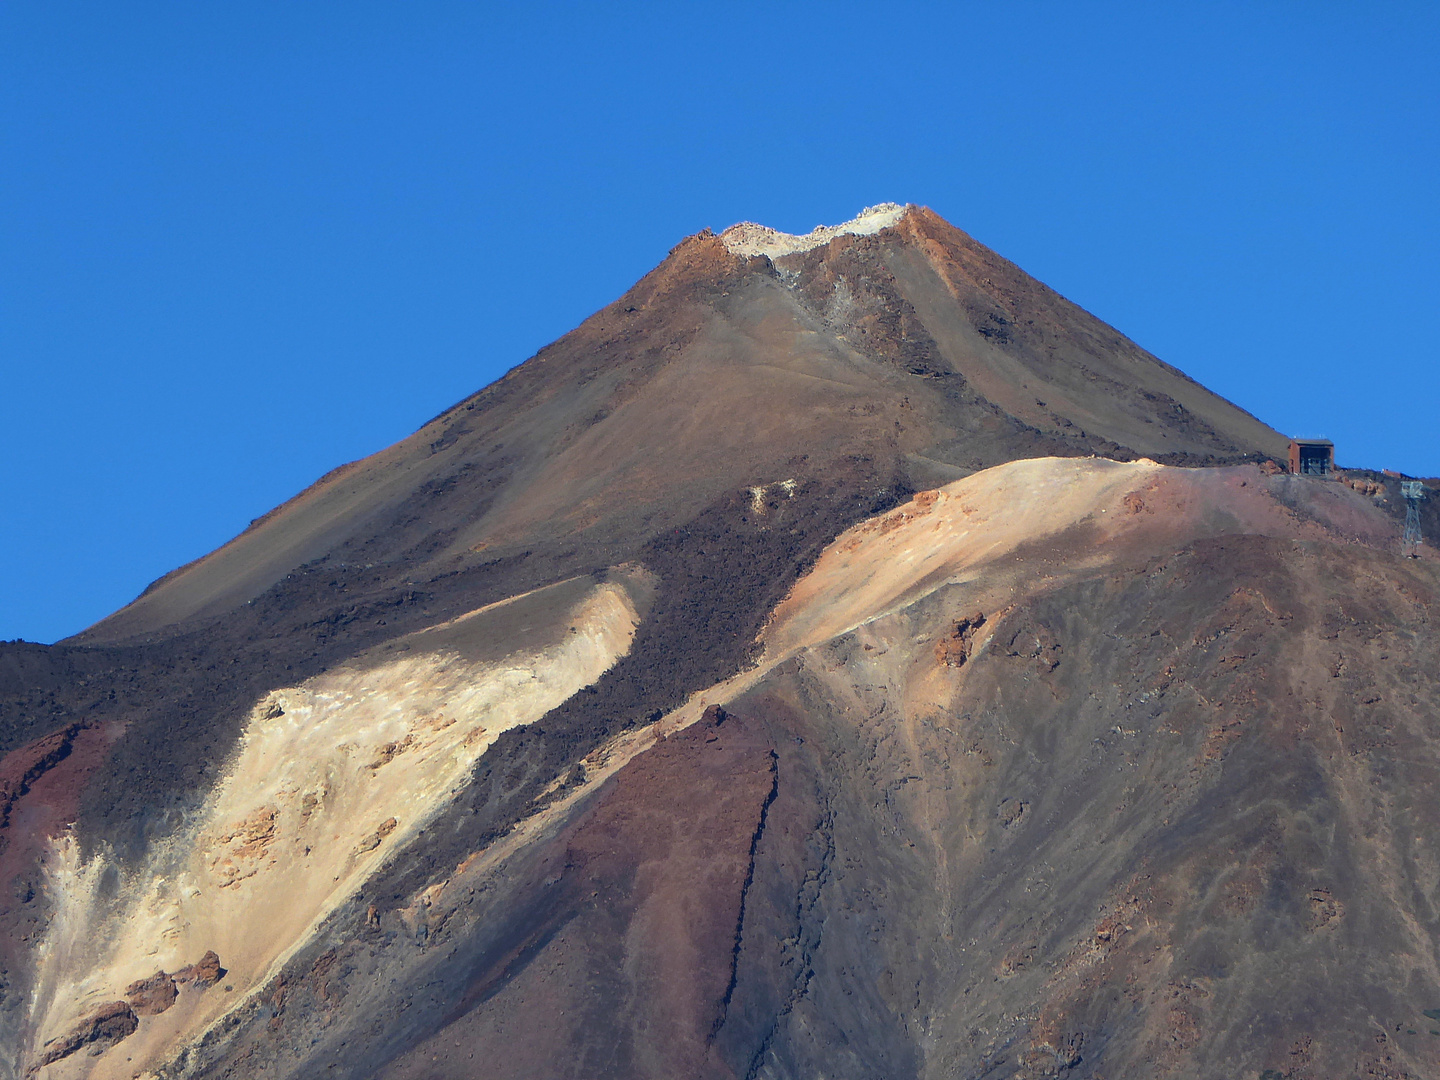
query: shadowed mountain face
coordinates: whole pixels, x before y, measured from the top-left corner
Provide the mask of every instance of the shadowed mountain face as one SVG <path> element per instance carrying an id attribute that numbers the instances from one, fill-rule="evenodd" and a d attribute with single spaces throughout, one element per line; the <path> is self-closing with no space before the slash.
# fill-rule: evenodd
<path id="1" fill-rule="evenodd" d="M 1372 475 L 1351 484 L 1278 474 L 1286 441 L 923 209 L 886 206 L 803 238 L 748 225 L 689 238 L 617 303 L 398 445 L 333 473 L 101 623 L 59 646 L 0 645 L 0 1077 L 591 1077 L 1426 1076 L 1440 1000 L 1433 809 L 1426 795 L 1437 759 L 1436 562 L 1399 557 L 1396 484 Z"/>

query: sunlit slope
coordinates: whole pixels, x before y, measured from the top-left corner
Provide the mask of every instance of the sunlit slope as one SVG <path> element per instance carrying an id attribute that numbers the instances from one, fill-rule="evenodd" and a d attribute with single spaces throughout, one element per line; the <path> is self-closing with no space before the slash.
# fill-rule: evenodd
<path id="1" fill-rule="evenodd" d="M 908 243 L 886 249 L 886 265 L 942 355 L 978 392 L 1009 415 L 1050 434 L 1073 434 L 1077 429 L 1099 435 L 1143 455 L 1160 458 L 1176 453 L 1223 455 L 1240 446 L 1281 460 L 1288 441 L 1271 427 L 1159 359 L 927 209 L 917 208 L 899 226 Z"/>
<path id="2" fill-rule="evenodd" d="M 86 1016 L 127 996 L 127 988 L 160 972 L 171 975 L 212 951 L 226 971 L 219 986 L 182 985 L 173 1005 L 151 1016 L 140 1011 L 139 1029 L 118 1050 L 94 1059 L 81 1052 L 46 1068 L 45 1076 L 133 1076 L 144 1062 L 179 1050 L 209 1024 L 240 1007 L 380 865 L 406 847 L 467 783 L 474 763 L 504 730 L 533 721 L 598 677 L 628 650 L 647 587 L 642 575 L 600 584 L 584 578 L 523 596 L 417 635 L 297 686 L 278 688 L 255 706 L 236 754 L 197 815 L 155 844 L 144 868 L 112 869 L 103 854 L 80 863 L 73 842 L 61 841 L 47 866 L 47 886 L 57 910 L 40 949 L 27 1057 L 32 1065 Z"/>
<path id="3" fill-rule="evenodd" d="M 723 704 L 754 686 L 764 673 L 796 655 L 918 601 L 941 588 L 991 611 L 1120 561 L 1147 558 L 1200 538 L 1236 534 L 1393 547 L 1396 525 L 1371 500 L 1341 485 L 1319 483 L 1244 466 L 1222 469 L 1176 469 L 1145 459 L 1128 463 L 1097 459 L 1043 458 L 1012 462 L 918 495 L 891 511 L 853 526 L 834 540 L 772 613 L 761 637 L 764 647 L 758 666 L 697 694 L 669 723 L 691 723 L 708 704 Z"/>

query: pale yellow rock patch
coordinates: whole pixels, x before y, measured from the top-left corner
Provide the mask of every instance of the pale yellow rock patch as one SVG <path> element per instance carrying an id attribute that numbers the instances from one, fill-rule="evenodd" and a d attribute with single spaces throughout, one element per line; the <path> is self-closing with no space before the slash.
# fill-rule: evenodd
<path id="1" fill-rule="evenodd" d="M 629 649 L 639 615 L 623 586 L 598 584 L 568 612 L 560 611 L 549 643 L 498 659 L 468 660 L 453 649 L 425 652 L 422 634 L 402 657 L 372 666 L 347 666 L 270 694 L 254 708 L 231 764 L 195 819 L 159 845 L 146 870 L 130 875 L 108 867 L 103 855 L 82 864 L 72 839 L 61 843 L 46 866 L 57 912 L 38 955 L 38 983 L 32 1006 L 31 1055 L 97 1005 L 120 999 L 127 984 L 159 970 L 174 971 L 213 948 L 228 971 L 221 985 L 202 992 L 186 988 L 170 1010 L 144 1019 L 138 1032 L 98 1058 L 80 1054 L 44 1069 L 43 1076 L 132 1077 L 245 1000 L 396 850 L 409 842 L 468 782 L 473 765 L 501 732 L 537 719 L 598 677 Z M 117 898 L 107 901 L 100 886 L 107 872 L 123 874 Z"/>

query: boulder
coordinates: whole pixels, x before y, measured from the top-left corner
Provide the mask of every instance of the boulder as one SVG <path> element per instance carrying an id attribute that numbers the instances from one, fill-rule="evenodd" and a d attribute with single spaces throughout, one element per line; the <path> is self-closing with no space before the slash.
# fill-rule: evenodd
<path id="1" fill-rule="evenodd" d="M 215 984 L 226 974 L 226 970 L 220 965 L 218 954 L 211 950 L 206 952 L 198 962 L 187 966 L 174 973 L 173 981 L 180 984 L 192 983 L 199 989 L 205 989 Z"/>
<path id="2" fill-rule="evenodd" d="M 133 982 L 126 988 L 125 995 L 131 1007 L 138 1016 L 144 1016 L 162 1013 L 175 1003 L 177 992 L 175 979 L 162 970 L 147 978 Z"/>

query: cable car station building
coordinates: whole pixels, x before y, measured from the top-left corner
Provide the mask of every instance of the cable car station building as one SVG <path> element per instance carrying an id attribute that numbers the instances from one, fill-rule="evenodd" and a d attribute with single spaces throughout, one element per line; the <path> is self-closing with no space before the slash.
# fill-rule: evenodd
<path id="1" fill-rule="evenodd" d="M 1334 471 L 1334 444 L 1328 439 L 1293 439 L 1289 445 L 1289 471 L 1294 474 L 1320 476 L 1331 476 Z"/>

